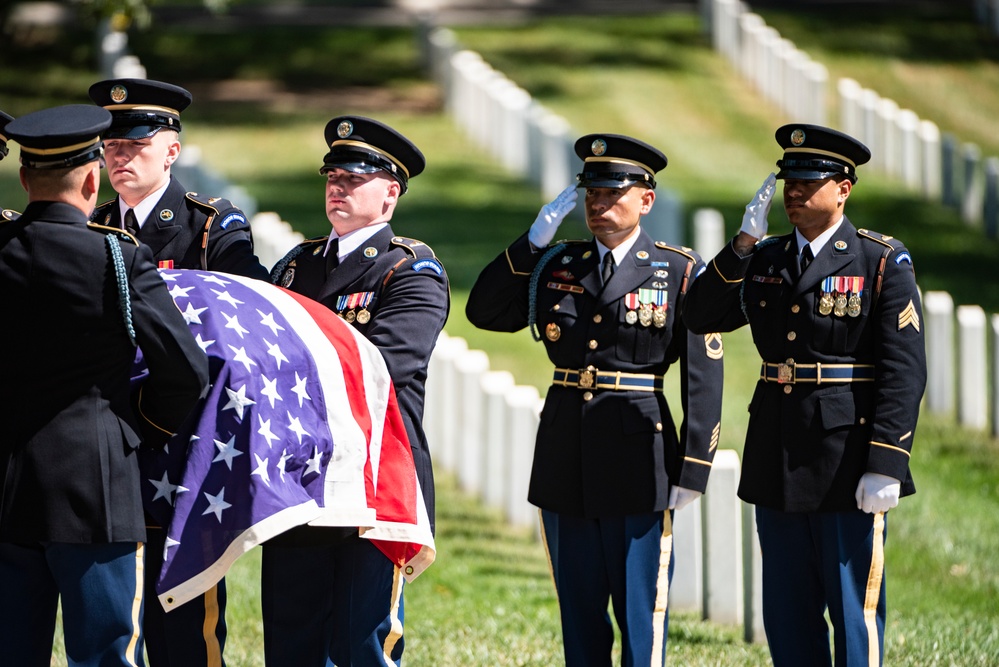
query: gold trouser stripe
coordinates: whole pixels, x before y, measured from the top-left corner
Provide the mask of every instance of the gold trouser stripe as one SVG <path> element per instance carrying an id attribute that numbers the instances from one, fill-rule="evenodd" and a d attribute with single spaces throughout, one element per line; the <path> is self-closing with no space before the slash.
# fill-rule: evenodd
<path id="1" fill-rule="evenodd" d="M 131 667 L 138 667 L 134 659 L 141 631 L 140 612 L 142 608 L 144 591 L 144 544 L 140 542 L 137 546 L 135 554 L 135 573 L 136 577 L 135 590 L 131 612 L 132 632 L 126 651 L 126 659 Z"/>
<path id="2" fill-rule="evenodd" d="M 657 577 L 655 605 L 652 621 L 653 625 L 653 643 L 651 656 L 651 667 L 659 667 L 663 662 L 666 639 L 663 628 L 668 608 L 669 576 L 669 566 L 673 546 L 672 525 L 669 510 L 663 512 L 664 525 L 660 543 L 660 559 Z"/>
<path id="3" fill-rule="evenodd" d="M 869 666 L 874 667 L 880 667 L 880 645 L 877 627 L 877 611 L 884 568 L 884 528 L 885 516 L 882 511 L 874 515 L 874 527 L 872 547 L 872 556 L 866 591 L 864 606 L 864 616 L 868 637 L 868 644 Z"/>
<path id="4" fill-rule="evenodd" d="M 221 667 L 222 663 L 221 647 L 216 632 L 219 619 L 218 585 L 217 584 L 204 593 L 204 602 L 205 608 L 203 628 L 203 638 L 205 642 L 207 667 Z"/>
<path id="5" fill-rule="evenodd" d="M 539 507 L 538 512 L 542 544 L 543 543 L 544 548 L 549 570 L 556 596 L 556 602 L 558 602 L 558 586 L 554 575 L 554 571 L 545 528 L 545 524 L 543 520 L 543 511 Z"/>
<path id="6" fill-rule="evenodd" d="M 391 665 L 395 663 L 390 657 L 395 646 L 403 635 L 403 625 L 399 615 L 399 609 L 401 604 L 403 584 L 404 580 L 400 575 L 400 571 L 399 567 L 394 567 L 393 580 L 391 595 L 391 603 L 390 616 L 391 628 L 383 645 L 383 658 L 386 665 Z"/>

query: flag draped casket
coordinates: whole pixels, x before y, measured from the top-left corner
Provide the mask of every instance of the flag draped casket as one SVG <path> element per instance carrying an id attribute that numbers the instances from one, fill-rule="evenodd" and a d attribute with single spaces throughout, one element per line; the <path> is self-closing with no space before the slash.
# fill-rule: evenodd
<path id="1" fill-rule="evenodd" d="M 175 302 L 210 361 L 210 392 L 185 425 L 162 452 L 142 452 L 143 494 L 147 512 L 168 530 L 165 557 L 156 592 L 167 612 L 202 593 L 221 579 L 240 554 L 296 525 L 356 526 L 402 569 L 408 580 L 417 577 L 434 559 L 434 544 L 405 429 L 387 368 L 377 349 L 327 308 L 307 298 L 261 281 L 215 272 L 160 269 Z"/>

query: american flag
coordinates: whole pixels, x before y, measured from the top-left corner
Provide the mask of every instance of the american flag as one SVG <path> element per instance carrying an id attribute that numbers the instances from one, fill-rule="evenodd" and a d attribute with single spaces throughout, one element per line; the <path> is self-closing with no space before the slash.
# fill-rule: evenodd
<path id="1" fill-rule="evenodd" d="M 412 580 L 434 561 L 435 548 L 409 445 L 389 374 L 378 349 L 320 303 L 264 282 L 219 272 L 161 269 L 160 273 L 201 348 L 209 356 L 211 388 L 184 428 L 161 452 L 143 452 L 140 458 L 145 508 L 167 531 L 167 543 L 156 593 L 167 611 L 203 593 L 219 581 L 238 557 L 268 539 L 298 525 L 357 526 Z"/>

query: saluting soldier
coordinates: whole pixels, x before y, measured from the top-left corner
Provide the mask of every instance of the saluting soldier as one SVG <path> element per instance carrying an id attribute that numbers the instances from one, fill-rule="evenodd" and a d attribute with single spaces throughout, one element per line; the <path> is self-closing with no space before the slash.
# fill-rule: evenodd
<path id="1" fill-rule="evenodd" d="M 7 146 L 8 138 L 5 129 L 9 122 L 13 120 L 11 116 L 0 110 L 0 160 L 3 160 L 8 154 L 9 150 Z M 0 207 L 0 220 L 11 220 L 16 219 L 19 214 L 13 210 Z"/>
<path id="2" fill-rule="evenodd" d="M 615 638 L 606 607 L 611 599 L 622 635 L 624 664 L 665 664 L 668 617 L 668 584 L 673 572 L 672 516 L 705 490 L 719 438 L 723 369 L 721 336 L 691 334 L 681 318 L 690 281 L 703 264 L 692 250 L 653 240 L 639 225 L 655 201 L 656 174 L 668 165 L 664 153 L 640 140 L 614 134 L 589 134 L 578 139 L 574 148 L 584 165 L 577 182 L 543 208 L 529 230 L 482 270 L 469 296 L 465 313 L 473 324 L 486 330 L 514 332 L 527 327 L 543 342 L 554 369 L 537 436 L 528 500 L 539 508 L 559 600 L 566 665 L 607 664 Z M 585 189 L 585 218 L 593 239 L 550 244 L 560 223 L 576 204 L 577 187 Z M 667 369 L 678 361 L 683 421 L 678 426 L 663 394 Z"/>
<path id="3" fill-rule="evenodd" d="M 254 254 L 250 226 L 243 212 L 226 199 L 187 191 L 170 171 L 180 154 L 181 113 L 191 104 L 192 96 L 186 89 L 168 83 L 141 79 L 110 79 L 93 84 L 88 91 L 92 100 L 112 113 L 112 125 L 103 138 L 109 179 L 117 197 L 98 206 L 91 218 L 101 224 L 125 230 L 151 249 L 159 267 L 219 271 L 268 281 L 270 275 Z M 226 593 L 225 578 L 203 595 L 166 613 L 157 600 L 148 605 L 144 620 L 149 661 L 152 667 L 224 666 Z M 150 514 L 146 585 L 153 591 L 162 567 L 168 517 Z"/>
<path id="4" fill-rule="evenodd" d="M 38 667 L 50 664 L 57 609 L 60 597 L 67 658 L 72 665 L 143 665 L 143 636 L 139 626 L 144 596 L 142 576 L 145 532 L 137 448 L 161 445 L 181 426 L 208 385 L 208 363 L 157 272 L 151 252 L 122 231 L 87 222 L 98 196 L 102 158 L 100 135 L 112 121 L 109 112 L 90 105 L 71 105 L 30 113 L 8 124 L 9 136 L 21 145 L 21 180 L 30 202 L 18 220 L 0 222 L 0 288 L 8 314 L 0 331 L 0 345 L 8 351 L 0 381 L 0 418 L 5 426 L 0 448 L 0 647 L 4 664 Z M 133 395 L 129 384 L 138 344 L 150 372 L 141 393 Z"/>
<path id="5" fill-rule="evenodd" d="M 398 131 L 374 119 L 357 116 L 337 116 L 325 128 L 326 153 L 320 173 L 326 176 L 325 205 L 332 234 L 303 242 L 276 264 L 271 275 L 275 283 L 320 302 L 344 318 L 380 350 L 392 379 L 432 527 L 434 519 L 434 487 L 431 458 L 422 423 L 429 358 L 449 314 L 450 298 L 447 274 L 431 248 L 420 241 L 395 235 L 390 223 L 399 200 L 407 192 L 409 181 L 426 168 L 423 153 Z M 266 663 L 270 667 L 326 666 L 327 657 L 337 665 L 382 665 L 400 661 L 403 652 L 402 583 L 399 569 L 354 529 L 317 528 L 303 525 L 263 544 L 262 595 Z"/>
<path id="6" fill-rule="evenodd" d="M 908 466 L 926 373 L 921 307 L 911 256 L 899 240 L 852 225 L 844 210 L 857 178 L 857 167 L 870 160 L 869 148 L 843 133 L 810 124 L 789 124 L 775 131 L 784 155 L 747 207 L 740 232 L 714 259 L 691 288 L 684 318 L 693 331 L 731 331 L 748 323 L 763 362 L 752 402 L 739 491 L 740 498 L 755 505 L 763 562 L 764 625 L 775 666 L 831 665 L 826 610 L 833 623 L 835 665 L 880 665 L 883 658 L 886 608 L 884 562 L 888 510 L 915 490 Z M 794 230 L 783 235 L 765 238 L 776 179 L 783 179 L 783 205 Z"/>

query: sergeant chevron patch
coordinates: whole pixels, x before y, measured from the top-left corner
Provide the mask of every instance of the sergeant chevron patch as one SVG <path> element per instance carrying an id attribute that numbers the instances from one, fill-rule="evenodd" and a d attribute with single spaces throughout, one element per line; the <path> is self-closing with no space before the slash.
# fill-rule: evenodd
<path id="1" fill-rule="evenodd" d="M 903 311 L 898 315 L 898 330 L 900 331 L 906 327 L 911 325 L 918 333 L 920 330 L 920 322 L 918 314 L 911 299 Z"/>
<path id="2" fill-rule="evenodd" d="M 706 350 L 706 354 L 710 359 L 715 360 L 721 359 L 723 356 L 723 345 L 721 333 L 709 333 L 704 336 Z"/>

